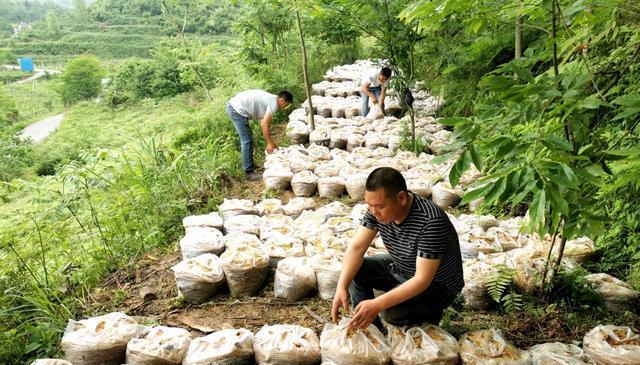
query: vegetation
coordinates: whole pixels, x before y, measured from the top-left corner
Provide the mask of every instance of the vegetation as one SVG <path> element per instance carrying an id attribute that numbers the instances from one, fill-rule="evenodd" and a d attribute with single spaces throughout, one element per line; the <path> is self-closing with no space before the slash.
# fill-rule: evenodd
<path id="1" fill-rule="evenodd" d="M 97 97 L 101 90 L 101 82 L 104 72 L 97 58 L 90 56 L 81 56 L 70 61 L 65 68 L 60 80 L 59 92 L 65 105 L 69 105 L 78 101 Z"/>
<path id="2" fill-rule="evenodd" d="M 552 0 L 541 2 L 473 1 L 302 0 L 292 3 L 275 0 L 216 1 L 98 0 L 85 7 L 80 0 L 75 8 L 35 7 L 40 13 L 25 13 L 24 2 L 0 2 L 0 57 L 12 63 L 17 54 L 66 63 L 64 75 L 30 84 L 3 86 L 0 94 L 0 256 L 4 264 L 0 276 L 0 363 L 20 364 L 37 357 L 55 355 L 67 319 L 83 315 L 81 303 L 108 272 L 135 264 L 136 259 L 151 249 L 170 247 L 180 235 L 180 219 L 187 214 L 211 211 L 219 203 L 230 181 L 241 173 L 238 140 L 224 112 L 225 102 L 238 90 L 259 87 L 274 92 L 291 89 L 296 103 L 306 98 L 295 9 L 298 13 L 307 53 L 309 81 L 318 82 L 327 68 L 362 58 L 389 59 L 394 65 L 393 87 L 400 91 L 420 80 L 447 101 L 442 122 L 452 129 L 458 141 L 446 156 L 458 156 L 449 178 L 454 184 L 472 163 L 487 175 L 464 200 L 484 199 L 483 211 L 501 216 L 529 212 L 532 231 L 553 236 L 561 246 L 566 239 L 585 234 L 596 238 L 599 257 L 585 269 L 610 272 L 640 289 L 639 183 L 638 116 L 640 109 L 640 72 L 636 65 L 640 54 L 640 10 L 632 0 Z M 512 283 L 513 272 L 505 268 L 490 280 L 490 294 L 510 321 L 522 314 L 536 323 L 560 317 L 566 326 L 588 324 L 602 320 L 638 320 L 629 313 L 616 318 L 592 309 L 599 303 L 584 286 L 584 270 L 556 275 L 535 299 L 519 292 Z M 65 104 L 68 108 L 62 127 L 41 145 L 31 145 L 14 136 L 19 129 L 31 121 L 60 112 Z M 449 312 L 444 327 L 460 323 L 466 314 L 458 306 Z M 20 21 L 30 22 L 32 27 L 15 36 L 1 30 Z M 414 145 L 407 125 L 401 148 L 427 150 L 423 140 Z M 110 86 L 99 90 L 102 63 Z M 102 102 L 80 101 L 100 94 Z"/>

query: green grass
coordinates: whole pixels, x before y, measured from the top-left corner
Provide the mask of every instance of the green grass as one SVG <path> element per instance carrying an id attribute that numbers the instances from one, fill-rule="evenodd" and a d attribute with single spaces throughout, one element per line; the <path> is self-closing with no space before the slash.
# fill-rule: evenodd
<path id="1" fill-rule="evenodd" d="M 4 85 L 2 89 L 5 94 L 13 98 L 18 108 L 20 120 L 20 122 L 11 129 L 15 132 L 18 129 L 38 120 L 60 113 L 63 109 L 62 101 L 55 89 L 56 81 L 54 77 L 50 79 L 40 79 L 34 82 L 19 84 L 14 84 Z"/>

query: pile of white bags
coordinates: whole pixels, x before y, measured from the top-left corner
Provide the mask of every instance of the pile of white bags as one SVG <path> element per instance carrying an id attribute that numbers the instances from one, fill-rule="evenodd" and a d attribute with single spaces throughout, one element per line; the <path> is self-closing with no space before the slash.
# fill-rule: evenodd
<path id="1" fill-rule="evenodd" d="M 184 260 L 172 267 L 177 285 L 181 293 L 188 302 L 197 303 L 202 303 L 217 293 L 224 285 L 225 277 L 222 267 L 222 263 L 219 257 L 213 254 L 204 254 L 194 258 Z"/>
<path id="2" fill-rule="evenodd" d="M 340 260 L 336 257 L 323 257 L 317 256 L 312 259 L 312 266 L 315 272 L 319 296 L 324 300 L 332 300 L 335 294 L 338 281 L 342 267 Z"/>
<path id="3" fill-rule="evenodd" d="M 188 351 L 183 361 L 183 365 L 201 365 L 224 364 L 231 364 L 246 365 L 254 363 L 253 340 L 254 336 L 251 332 L 243 328 L 238 329 L 228 329 L 215 332 L 206 336 L 193 339 L 190 344 Z"/>
<path id="4" fill-rule="evenodd" d="M 258 364 L 263 365 L 279 364 L 314 365 L 319 363 L 321 359 L 319 341 L 315 332 L 311 329 L 295 325 L 277 325 L 269 326 L 265 325 L 254 337 L 253 345 L 255 357 Z"/>
<path id="5" fill-rule="evenodd" d="M 279 190 L 283 191 L 288 188 L 292 180 L 293 176 L 293 172 L 287 166 L 281 165 L 277 166 L 271 167 L 265 170 L 263 174 L 263 179 L 266 189 Z"/>
<path id="6" fill-rule="evenodd" d="M 301 240 L 292 236 L 276 235 L 271 237 L 262 245 L 263 249 L 269 256 L 271 266 L 275 267 L 278 263 L 281 260 L 288 257 L 300 257 L 305 256 L 304 244 Z"/>
<path id="7" fill-rule="evenodd" d="M 63 336 L 61 344 L 64 351 L 66 359 L 75 365 L 120 365 L 124 363 L 127 345 L 129 341 L 140 333 L 143 328 L 134 320 L 123 313 L 116 312 L 79 321 L 70 320 Z"/>
<path id="8" fill-rule="evenodd" d="M 269 257 L 265 252 L 258 248 L 247 246 L 241 246 L 228 249 L 221 255 L 222 265 L 230 292 L 232 297 L 238 297 L 251 296 L 256 294 L 262 286 L 267 276 L 269 265 Z"/>
<path id="9" fill-rule="evenodd" d="M 180 328 L 175 328 L 160 326 L 152 328 L 142 336 L 130 340 L 127 346 L 126 355 L 126 365 L 180 365 L 189 347 L 191 337 L 188 331 Z"/>
<path id="10" fill-rule="evenodd" d="M 391 327 L 389 330 L 390 354 L 391 360 L 394 365 L 430 364 L 449 365 L 454 365 L 458 364 L 459 356 L 459 346 L 457 340 L 450 334 L 439 327 L 432 325 L 428 325 L 424 327 L 414 327 L 406 329 L 398 327 Z"/>
<path id="11" fill-rule="evenodd" d="M 226 220 L 224 222 L 225 233 L 238 232 L 242 232 L 252 234 L 259 236 L 260 232 L 261 217 L 257 215 L 235 215 L 224 219 Z"/>
<path id="12" fill-rule="evenodd" d="M 315 209 L 316 205 L 315 199 L 310 198 L 298 197 L 289 200 L 288 203 L 283 206 L 283 210 L 285 214 L 290 216 L 294 219 L 301 215 L 303 211 L 307 210 L 311 210 Z"/>
<path id="13" fill-rule="evenodd" d="M 619 312 L 630 309 L 635 308 L 640 294 L 638 291 L 633 290 L 631 286 L 625 282 L 605 273 L 598 273 L 585 276 L 585 279 L 594 290 L 597 293 L 601 296 L 606 307 L 610 310 Z"/>
<path id="14" fill-rule="evenodd" d="M 231 232 L 223 237 L 222 241 L 225 246 L 227 250 L 232 248 L 245 247 L 249 246 L 250 247 L 261 248 L 261 242 L 257 236 L 252 234 L 241 232 Z"/>
<path id="15" fill-rule="evenodd" d="M 310 264 L 310 259 L 306 257 L 289 257 L 278 262 L 274 280 L 274 291 L 275 297 L 287 299 L 292 301 L 296 301 L 305 297 L 315 290 L 316 282 L 316 278 L 315 273 Z"/>
<path id="16" fill-rule="evenodd" d="M 224 251 L 225 247 L 222 241 L 223 233 L 216 228 L 201 226 L 195 226 L 189 228 L 185 236 L 179 241 L 183 258 L 187 259 L 196 257 L 203 254 L 210 253 L 218 255 Z"/>
<path id="17" fill-rule="evenodd" d="M 504 365 L 531 365 L 531 359 L 529 353 L 518 349 L 503 337 L 502 332 L 494 328 L 489 329 L 473 331 L 463 334 L 458 342 L 460 347 L 460 357 L 464 365 L 483 365 L 487 364 Z"/>
<path id="18" fill-rule="evenodd" d="M 373 325 L 369 325 L 367 329 L 361 330 L 349 329 L 350 318 L 343 318 L 338 325 L 332 323 L 326 324 L 320 337 L 320 344 L 322 355 L 322 361 L 332 361 L 340 365 L 385 365 L 389 363 L 390 359 L 390 348 L 384 335 Z"/>
<path id="19" fill-rule="evenodd" d="M 596 365 L 593 359 L 586 355 L 580 347 L 570 344 L 566 344 L 555 342 L 536 345 L 530 348 L 529 352 L 532 359 L 532 365 L 555 365 L 559 364 L 564 365 Z"/>
<path id="20" fill-rule="evenodd" d="M 583 348 L 586 354 L 595 360 L 598 365 L 635 365 L 640 364 L 640 335 L 627 326 L 621 326 L 601 325 L 594 328 L 585 335 L 583 341 Z"/>
<path id="21" fill-rule="evenodd" d="M 205 215 L 186 216 L 183 220 L 183 225 L 187 233 L 193 228 L 198 228 L 202 227 L 213 228 L 221 230 L 223 226 L 223 219 L 217 212 L 213 212 Z"/>
<path id="22" fill-rule="evenodd" d="M 219 211 L 222 216 L 225 220 L 229 217 L 237 215 L 254 215 L 258 214 L 258 210 L 252 201 L 244 199 L 228 199 L 224 198 L 223 203 L 219 207 Z"/>

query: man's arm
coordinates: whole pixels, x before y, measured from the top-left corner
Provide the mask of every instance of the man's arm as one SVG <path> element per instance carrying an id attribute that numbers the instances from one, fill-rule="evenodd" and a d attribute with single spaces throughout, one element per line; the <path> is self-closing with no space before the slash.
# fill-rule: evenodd
<path id="1" fill-rule="evenodd" d="M 412 278 L 390 291 L 374 299 L 362 301 L 354 310 L 354 316 L 350 324 L 352 327 L 362 329 L 367 327 L 376 317 L 381 311 L 402 303 L 424 291 L 429 287 L 434 277 L 441 259 L 426 259 L 419 257 L 416 260 L 416 273 Z"/>
<path id="2" fill-rule="evenodd" d="M 273 140 L 270 134 L 269 129 L 270 122 L 272 121 L 272 116 L 271 112 L 266 112 L 260 123 L 262 132 L 267 145 L 266 149 L 267 153 L 271 153 L 278 148 L 278 147 Z"/>
<path id="3" fill-rule="evenodd" d="M 361 226 L 352 240 L 344 255 L 342 268 L 336 289 L 336 293 L 332 305 L 332 319 L 335 323 L 338 318 L 338 313 L 341 306 L 344 312 L 348 312 L 349 300 L 348 288 L 351 282 L 357 273 L 363 261 L 363 257 L 367 250 L 370 246 L 377 233 L 375 230 Z"/>
<path id="4" fill-rule="evenodd" d="M 369 90 L 370 82 L 365 82 L 362 87 L 362 91 L 370 98 L 375 105 L 377 102 L 377 100 L 374 93 Z"/>
<path id="5" fill-rule="evenodd" d="M 382 84 L 381 88 L 380 101 L 380 106 L 383 113 L 384 113 L 384 102 L 386 95 L 386 84 Z"/>

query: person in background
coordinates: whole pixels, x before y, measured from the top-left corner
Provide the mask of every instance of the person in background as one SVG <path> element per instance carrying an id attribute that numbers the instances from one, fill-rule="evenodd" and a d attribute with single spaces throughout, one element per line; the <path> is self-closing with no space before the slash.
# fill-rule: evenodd
<path id="1" fill-rule="evenodd" d="M 369 98 L 371 98 L 373 105 L 379 103 L 382 113 L 384 113 L 384 103 L 388 81 L 393 73 L 389 67 L 382 67 L 380 71 L 373 72 L 364 76 L 361 82 L 361 89 L 360 93 L 361 97 L 361 115 L 366 117 L 369 112 Z"/>
<path id="2" fill-rule="evenodd" d="M 255 166 L 253 158 L 253 146 L 254 144 L 252 131 L 249 122 L 252 120 L 260 122 L 262 133 L 267 145 L 266 152 L 270 154 L 278 148 L 269 131 L 269 126 L 272 120 L 273 115 L 279 110 L 286 108 L 293 102 L 293 95 L 288 91 L 282 91 L 276 95 L 267 92 L 262 90 L 253 89 L 240 92 L 231 98 L 228 103 L 226 109 L 227 113 L 233 124 L 240 138 L 244 173 L 246 178 L 250 180 L 256 180 L 260 179 L 260 175 L 255 172 Z"/>
<path id="3" fill-rule="evenodd" d="M 362 329 L 372 323 L 384 331 L 379 315 L 388 323 L 395 326 L 419 325 L 426 322 L 438 325 L 445 309 L 450 305 L 464 286 L 462 259 L 457 233 L 445 212 L 434 203 L 407 190 L 406 182 L 400 172 L 390 167 L 381 167 L 371 172 L 366 181 L 365 200 L 369 207 L 362 220 L 361 226 L 345 252 L 342 268 L 332 306 L 332 320 L 337 322 L 340 308 L 347 313 L 350 299 L 353 309 L 350 327 Z M 378 232 L 389 254 L 363 257 Z M 381 296 L 374 297 L 373 289 L 385 291 Z"/>

